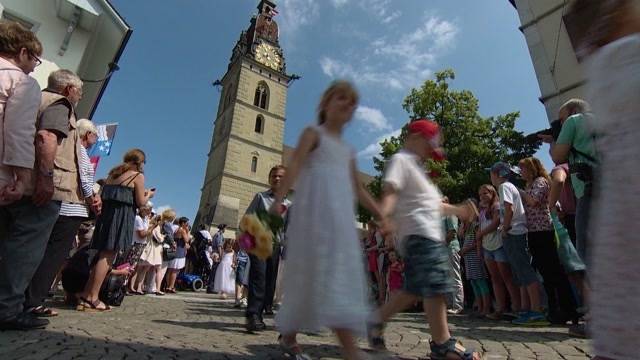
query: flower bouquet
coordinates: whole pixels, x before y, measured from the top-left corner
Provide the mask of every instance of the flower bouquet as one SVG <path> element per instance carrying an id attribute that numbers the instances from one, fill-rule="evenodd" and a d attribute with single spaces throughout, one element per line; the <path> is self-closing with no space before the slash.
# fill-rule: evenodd
<path id="1" fill-rule="evenodd" d="M 271 256 L 275 246 L 279 244 L 279 240 L 277 236 L 284 226 L 284 221 L 281 215 L 277 214 L 273 214 L 263 210 L 261 210 L 253 214 L 244 215 L 240 222 L 240 233 L 237 239 L 240 247 L 248 253 L 252 254 L 263 260 Z"/>

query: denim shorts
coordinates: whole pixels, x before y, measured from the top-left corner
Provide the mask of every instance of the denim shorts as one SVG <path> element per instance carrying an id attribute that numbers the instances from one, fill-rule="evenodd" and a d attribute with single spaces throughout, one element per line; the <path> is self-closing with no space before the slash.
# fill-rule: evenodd
<path id="1" fill-rule="evenodd" d="M 445 243 L 434 241 L 422 236 L 416 235 L 410 235 L 404 242 L 404 250 L 405 276 L 403 290 L 411 294 L 425 298 L 438 296 L 453 292 L 455 289 L 455 285 L 451 275 L 451 270 L 449 262 L 449 250 Z"/>
<path id="2" fill-rule="evenodd" d="M 484 257 L 485 259 L 492 260 L 496 262 L 498 262 L 507 263 L 508 261 L 507 255 L 505 251 L 503 246 L 501 246 L 501 247 L 497 249 L 492 251 L 485 249 L 483 249 Z"/>
<path id="3" fill-rule="evenodd" d="M 237 263 L 236 274 L 236 283 L 239 284 L 246 286 L 248 285 L 246 279 L 247 262 L 239 262 Z"/>
<path id="4" fill-rule="evenodd" d="M 538 281 L 538 276 L 531 264 L 531 256 L 528 251 L 527 246 L 527 234 L 517 235 L 508 234 L 504 239 L 503 246 L 513 273 L 516 285 L 523 287 Z"/>

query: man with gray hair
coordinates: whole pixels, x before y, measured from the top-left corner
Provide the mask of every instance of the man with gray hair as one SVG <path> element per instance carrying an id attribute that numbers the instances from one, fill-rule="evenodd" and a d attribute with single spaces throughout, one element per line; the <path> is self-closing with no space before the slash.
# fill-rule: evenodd
<path id="1" fill-rule="evenodd" d="M 597 155 L 595 150 L 594 137 L 592 132 L 588 127 L 589 120 L 592 116 L 589 103 L 581 99 L 571 99 L 561 106 L 559 112 L 559 120 L 562 126 L 559 134 L 555 140 L 549 135 L 541 135 L 543 141 L 550 143 L 550 154 L 555 164 L 569 163 L 569 170 L 571 178 L 571 183 L 577 200 L 576 207 L 575 227 L 576 233 L 576 249 L 579 255 L 585 263 L 589 265 L 588 240 L 588 225 L 592 195 L 593 179 L 593 170 L 597 165 Z"/>
<path id="2" fill-rule="evenodd" d="M 51 199 L 62 203 L 52 232 L 43 234 L 48 240 L 45 253 L 36 271 L 26 292 L 24 309 L 37 316 L 54 316 L 58 314 L 43 305 L 51 285 L 70 250 L 81 223 L 88 218 L 90 209 L 97 215 L 100 211 L 101 204 L 100 197 L 93 192 L 94 178 L 93 168 L 89 160 L 86 149 L 95 144 L 97 137 L 95 126 L 87 119 L 76 120 L 75 107 L 82 97 L 82 82 L 77 75 L 68 70 L 58 70 L 49 75 L 47 89 L 43 90 L 40 109 L 39 126 L 48 128 L 62 138 L 57 144 L 57 150 L 51 167 L 52 173 L 46 174 L 47 184 L 55 177 L 57 181 L 53 184 Z M 49 190 L 42 190 L 41 195 L 48 194 Z"/>

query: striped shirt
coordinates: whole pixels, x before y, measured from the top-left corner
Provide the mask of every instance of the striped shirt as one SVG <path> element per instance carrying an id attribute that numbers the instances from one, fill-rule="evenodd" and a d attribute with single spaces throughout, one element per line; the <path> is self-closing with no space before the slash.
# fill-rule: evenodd
<path id="1" fill-rule="evenodd" d="M 82 191 L 85 198 L 90 198 L 93 194 L 94 174 L 94 170 L 85 148 L 81 145 L 79 163 L 79 172 Z M 62 203 L 59 214 L 60 216 L 79 217 L 83 217 L 85 218 L 89 217 L 89 209 L 87 205 L 74 203 Z"/>

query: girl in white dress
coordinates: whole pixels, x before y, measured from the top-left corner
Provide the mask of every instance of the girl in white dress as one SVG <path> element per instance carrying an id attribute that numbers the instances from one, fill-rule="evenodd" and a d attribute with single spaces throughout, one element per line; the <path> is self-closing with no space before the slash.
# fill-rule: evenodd
<path id="1" fill-rule="evenodd" d="M 378 218 L 380 213 L 373 199 L 357 180 L 354 151 L 341 138 L 344 126 L 349 122 L 357 105 L 358 96 L 354 88 L 346 81 L 336 81 L 326 90 L 318 107 L 319 125 L 308 127 L 302 134 L 286 174 L 271 211 L 278 209 L 288 189 L 295 189 L 295 211 L 290 215 L 287 233 L 287 265 L 283 274 L 283 291 L 286 295 L 276 321 L 280 334 L 279 343 L 284 352 L 298 359 L 307 359 L 296 342 L 296 333 L 303 330 L 312 331 L 329 328 L 335 333 L 342 347 L 344 357 L 348 359 L 362 359 L 364 354 L 357 347 L 353 334 L 365 335 L 366 331 L 366 320 L 369 314 L 362 248 L 357 235 L 354 203 L 358 200 Z"/>
<path id="2" fill-rule="evenodd" d="M 224 254 L 215 274 L 214 285 L 214 292 L 222 293 L 222 297 L 225 298 L 229 295 L 235 295 L 235 272 L 233 263 L 234 256 L 233 243 L 233 239 L 226 239 L 223 245 Z"/>

